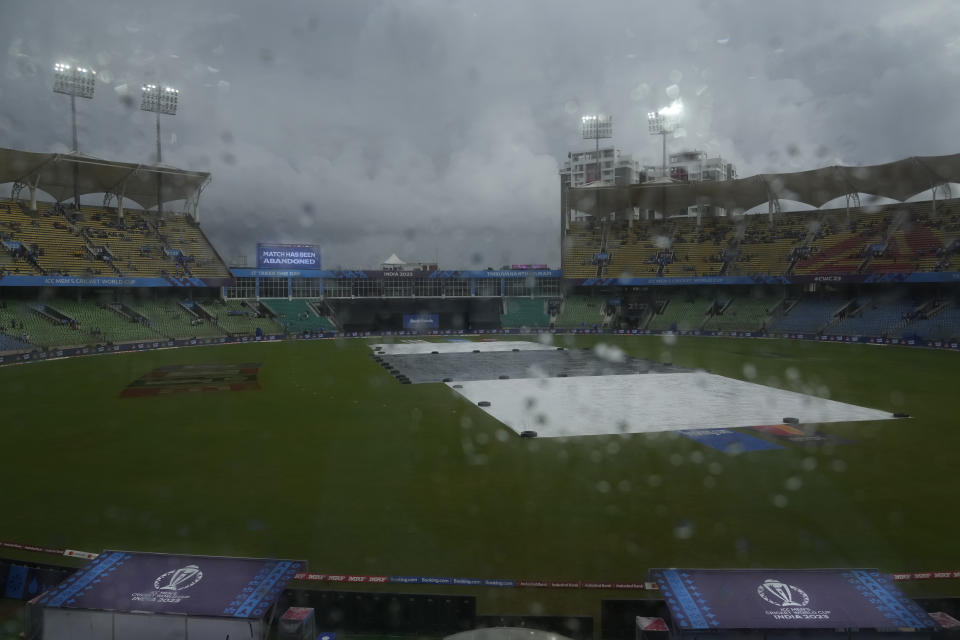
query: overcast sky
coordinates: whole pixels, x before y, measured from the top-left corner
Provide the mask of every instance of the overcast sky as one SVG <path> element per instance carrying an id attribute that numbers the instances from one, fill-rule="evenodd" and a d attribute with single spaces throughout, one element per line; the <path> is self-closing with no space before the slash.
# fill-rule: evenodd
<path id="1" fill-rule="evenodd" d="M 179 115 L 164 120 L 164 161 L 186 169 L 210 171 L 214 179 L 201 200 L 201 223 L 224 257 L 252 253 L 256 241 L 308 242 L 323 246 L 325 266 L 373 267 L 394 251 L 407 260 L 439 260 L 445 268 L 559 261 L 559 169 L 568 151 L 590 146 L 576 135 L 580 115 L 599 111 L 614 116 L 615 145 L 654 165 L 659 162 L 659 141 L 646 133 L 646 112 L 668 103 L 671 84 L 687 106 L 686 138 L 670 141 L 671 149 L 697 148 L 735 160 L 740 174 L 807 169 L 834 163 L 873 164 L 910 156 L 960 152 L 960 2 L 826 0 L 680 2 L 520 0 L 272 1 L 0 0 L 0 41 L 7 51 L 0 73 L 0 146 L 41 151 L 67 151 L 70 138 L 67 98 L 50 92 L 53 61 L 72 60 L 99 70 L 96 99 L 79 105 L 81 151 L 132 163 L 150 160 L 154 144 L 152 118 L 139 110 L 139 86 L 146 81 L 172 84 L 183 90 Z"/>

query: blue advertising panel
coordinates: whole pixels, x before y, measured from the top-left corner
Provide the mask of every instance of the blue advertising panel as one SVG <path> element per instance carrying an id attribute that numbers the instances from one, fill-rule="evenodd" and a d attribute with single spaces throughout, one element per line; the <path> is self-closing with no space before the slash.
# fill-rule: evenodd
<path id="1" fill-rule="evenodd" d="M 216 287 L 229 286 L 234 283 L 232 278 L 205 278 L 181 276 L 145 277 L 111 276 L 12 275 L 0 276 L 0 286 L 29 287 L 83 287 L 98 288 L 185 287 Z"/>
<path id="2" fill-rule="evenodd" d="M 83 568 L 37 600 L 36 604 L 44 607 L 118 611 L 143 611 L 160 613 L 256 619 L 263 617 L 288 583 L 304 565 L 298 561 L 196 556 L 182 556 L 153 553 L 105 551 Z"/>
<path id="3" fill-rule="evenodd" d="M 927 614 L 896 587 L 891 577 L 872 569 L 850 570 L 710 570 L 654 569 L 649 576 L 657 582 L 669 607 L 674 622 L 681 630 L 732 629 L 930 629 L 935 625 Z"/>
<path id="4" fill-rule="evenodd" d="M 321 269 L 321 264 L 320 248 L 312 245 L 296 244 L 271 244 L 257 243 L 257 268 L 285 268 L 308 269 Z"/>
<path id="5" fill-rule="evenodd" d="M 403 319 L 403 325 L 404 329 L 417 330 L 421 330 L 438 329 L 440 325 L 439 320 L 439 314 L 404 314 Z"/>

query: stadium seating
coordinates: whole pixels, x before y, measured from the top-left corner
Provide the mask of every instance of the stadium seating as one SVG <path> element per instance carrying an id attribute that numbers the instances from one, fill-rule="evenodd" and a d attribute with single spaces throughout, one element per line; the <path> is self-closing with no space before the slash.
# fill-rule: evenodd
<path id="1" fill-rule="evenodd" d="M 601 233 L 599 225 L 586 222 L 576 222 L 571 224 L 565 240 L 566 244 L 562 264 L 563 272 L 569 277 L 589 278 L 597 276 L 597 267 L 594 257 L 601 249 Z"/>
<path id="2" fill-rule="evenodd" d="M 759 273 L 783 275 L 790 268 L 790 256 L 793 249 L 802 246 L 810 225 L 816 222 L 811 216 L 801 213 L 792 213 L 776 217 L 772 225 L 768 215 L 751 215 L 738 222 L 738 230 L 743 234 L 733 253 L 733 257 L 727 271 L 728 275 L 737 275 Z"/>
<path id="3" fill-rule="evenodd" d="M 676 217 L 663 220 L 636 220 L 631 223 L 578 221 L 569 225 L 562 269 L 567 278 L 610 277 L 680 277 L 722 275 L 838 275 L 856 273 L 900 273 L 951 269 L 953 255 L 960 252 L 948 250 L 960 234 L 960 205 L 954 200 L 939 204 L 938 214 L 931 216 L 929 202 L 908 203 L 876 208 L 833 209 L 779 213 L 771 220 L 766 213 L 739 217 L 704 217 L 699 227 L 695 217 Z M 594 257 L 605 251 L 609 261 L 599 261 Z"/>
<path id="4" fill-rule="evenodd" d="M 789 306 L 786 313 L 782 308 L 776 311 L 768 323 L 768 330 L 783 333 L 819 333 L 847 303 L 834 298 L 804 298 Z"/>
<path id="5" fill-rule="evenodd" d="M 296 333 L 322 331 L 336 331 L 336 327 L 327 317 L 318 315 L 308 300 L 300 299 L 289 300 L 285 299 L 270 299 L 261 301 L 275 314 L 275 321 L 289 332 Z"/>
<path id="6" fill-rule="evenodd" d="M 703 323 L 712 301 L 705 298 L 690 298 L 686 295 L 679 295 L 667 300 L 660 313 L 656 313 L 651 317 L 647 328 L 654 330 L 687 331 L 699 329 Z"/>
<path id="7" fill-rule="evenodd" d="M 257 304 L 239 300 L 218 300 L 210 303 L 198 304 L 201 309 L 214 318 L 214 322 L 230 335 L 254 335 L 258 329 L 267 334 L 273 334 L 282 333 L 282 328 L 270 318 L 260 311 Z"/>
<path id="8" fill-rule="evenodd" d="M 103 342 L 120 343 L 156 339 L 162 336 L 158 332 L 138 322 L 132 318 L 127 318 L 106 306 L 91 300 L 83 301 L 57 299 L 48 302 L 47 306 L 77 321 L 82 332 L 90 336 L 92 343 Z"/>
<path id="9" fill-rule="evenodd" d="M 170 249 L 181 252 L 187 260 L 185 264 L 193 276 L 200 277 L 229 277 L 229 272 L 209 241 L 198 226 L 191 219 L 184 215 L 176 215 L 162 225 L 159 233 L 160 237 Z"/>
<path id="10" fill-rule="evenodd" d="M 140 277 L 189 276 L 219 278 L 229 278 L 229 271 L 199 227 L 187 215 L 173 214 L 161 219 L 154 213 L 128 208 L 122 221 L 114 208 L 85 206 L 79 211 L 49 203 L 38 203 L 38 212 L 30 212 L 21 202 L 0 201 L 0 272 L 21 275 L 58 274 L 76 276 L 113 276 Z M 16 244 L 35 252 L 35 262 L 14 256 Z"/>
<path id="11" fill-rule="evenodd" d="M 701 328 L 712 331 L 758 331 L 764 327 L 770 311 L 776 304 L 776 300 L 771 298 L 735 297 L 725 304 L 718 300 L 718 308 L 707 320 Z"/>
<path id="12" fill-rule="evenodd" d="M 916 318 L 900 330 L 902 336 L 917 335 L 925 339 L 951 341 L 960 339 L 960 306 L 954 301 L 947 302 L 942 310 L 927 317 Z"/>
<path id="13" fill-rule="evenodd" d="M 542 298 L 509 297 L 504 299 L 504 307 L 505 311 L 501 317 L 501 323 L 503 327 L 548 327 L 550 320 L 546 307 L 548 302 Z"/>
<path id="14" fill-rule="evenodd" d="M 603 298 L 573 295 L 568 295 L 562 305 L 561 310 L 554 324 L 560 328 L 574 328 L 591 327 L 602 324 L 604 317 L 602 311 L 605 303 Z"/>
<path id="15" fill-rule="evenodd" d="M 23 341 L 8 335 L 2 331 L 0 331 L 0 353 L 24 351 L 31 349 L 31 345 Z M 10 326 L 9 326 L 3 329 L 5 330 Z"/>
<path id="16" fill-rule="evenodd" d="M 899 336 L 903 327 L 908 323 L 907 316 L 911 311 L 917 307 L 917 302 L 912 300 L 894 297 L 887 299 L 865 300 L 858 300 L 854 309 L 849 312 L 826 328 L 823 333 L 829 335 L 845 335 L 883 337 L 895 337 Z"/>
<path id="17" fill-rule="evenodd" d="M 195 314 L 181 301 L 170 298 L 158 298 L 156 299 L 130 300 L 125 303 L 133 310 L 146 318 L 150 326 L 166 337 L 173 338 L 208 338 L 225 336 L 226 332 L 214 323 Z"/>
<path id="18" fill-rule="evenodd" d="M 0 324 L 7 335 L 21 341 L 43 347 L 66 346 L 80 346 L 102 341 L 95 336 L 91 336 L 86 328 L 71 324 L 47 312 L 43 303 L 31 301 L 8 301 L 5 308 L 0 308 Z"/>

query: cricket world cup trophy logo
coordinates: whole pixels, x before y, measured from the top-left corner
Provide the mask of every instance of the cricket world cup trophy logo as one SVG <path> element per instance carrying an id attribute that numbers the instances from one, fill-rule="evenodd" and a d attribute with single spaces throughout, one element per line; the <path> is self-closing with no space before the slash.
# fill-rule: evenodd
<path id="1" fill-rule="evenodd" d="M 810 599 L 807 593 L 798 587 L 787 584 L 779 580 L 773 579 L 767 579 L 762 584 L 757 587 L 757 593 L 764 600 L 771 604 L 782 607 L 806 607 L 809 603 Z"/>
<path id="2" fill-rule="evenodd" d="M 191 564 L 175 570 L 169 571 L 160 575 L 154 582 L 154 588 L 163 591 L 168 591 L 177 592 L 191 587 L 198 583 L 203 577 L 203 573 L 197 565 Z"/>

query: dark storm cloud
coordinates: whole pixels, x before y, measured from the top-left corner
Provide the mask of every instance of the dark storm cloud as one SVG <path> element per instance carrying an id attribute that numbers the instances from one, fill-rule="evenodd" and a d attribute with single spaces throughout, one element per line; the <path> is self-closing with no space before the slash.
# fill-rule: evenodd
<path id="1" fill-rule="evenodd" d="M 166 163 L 213 172 L 214 180 L 200 202 L 203 225 L 226 255 L 251 252 L 255 240 L 319 242 L 329 265 L 369 266 L 394 251 L 407 259 L 439 259 L 447 266 L 496 266 L 509 262 L 558 262 L 558 170 L 568 150 L 587 146 L 575 135 L 580 114 L 597 110 L 614 115 L 617 146 L 657 164 L 659 147 L 646 133 L 646 112 L 669 102 L 668 91 L 677 92 L 689 109 L 685 138 L 670 146 L 693 146 L 734 158 L 742 176 L 759 171 L 804 169 L 836 162 L 873 164 L 909 155 L 955 153 L 960 130 L 954 107 L 960 97 L 960 21 L 955 3 L 777 1 L 676 3 L 602 2 L 261 2 L 149 3 L 96 0 L 12 2 L 1 3 L 0 40 L 8 46 L 0 83 L 2 145 L 39 150 L 63 150 L 69 137 L 66 100 L 49 92 L 51 63 L 71 57 L 101 71 L 96 100 L 80 105 L 81 145 L 85 152 L 130 161 L 148 161 L 154 145 L 150 116 L 139 111 L 139 86 L 143 81 L 174 82 L 183 90 L 180 115 L 164 121 Z"/>

